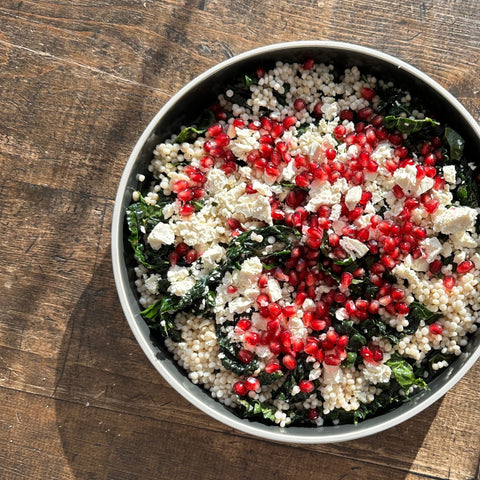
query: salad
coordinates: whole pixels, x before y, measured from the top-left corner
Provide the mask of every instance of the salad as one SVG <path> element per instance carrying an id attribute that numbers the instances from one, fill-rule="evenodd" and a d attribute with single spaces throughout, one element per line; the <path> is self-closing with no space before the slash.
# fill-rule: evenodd
<path id="1" fill-rule="evenodd" d="M 357 422 L 395 407 L 423 389 L 463 351 L 480 320 L 480 238 L 478 234 L 479 192 L 474 166 L 464 154 L 464 142 L 453 126 L 439 123 L 408 93 L 355 67 L 341 71 L 308 58 L 304 63 L 277 63 L 271 71 L 260 67 L 233 81 L 197 120 L 156 147 L 147 173 L 138 176 L 141 187 L 133 193 L 126 215 L 132 252 L 136 259 L 137 288 L 143 316 L 156 339 L 164 344 L 190 380 L 241 416 L 272 424 L 313 426 Z"/>

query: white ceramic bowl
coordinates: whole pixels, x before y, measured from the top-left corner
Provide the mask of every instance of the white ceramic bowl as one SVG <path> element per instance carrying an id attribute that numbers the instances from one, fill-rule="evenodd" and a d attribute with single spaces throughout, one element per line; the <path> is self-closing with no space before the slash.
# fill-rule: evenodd
<path id="1" fill-rule="evenodd" d="M 212 398 L 203 390 L 190 382 L 186 376 L 172 360 L 167 350 L 155 344 L 152 340 L 147 326 L 141 316 L 134 283 L 135 277 L 133 270 L 135 263 L 127 241 L 124 216 L 125 209 L 131 201 L 131 192 L 138 187 L 137 174 L 144 173 L 151 159 L 154 146 L 178 131 L 181 125 L 191 123 L 197 114 L 213 100 L 228 80 L 259 65 L 270 66 L 279 60 L 286 62 L 300 62 L 311 57 L 317 62 L 333 63 L 337 66 L 343 67 L 356 65 L 363 71 L 376 74 L 380 78 L 394 81 L 396 86 L 403 86 L 420 95 L 440 119 L 444 119 L 463 136 L 470 151 L 480 152 L 480 128 L 464 107 L 441 86 L 419 70 L 400 60 L 375 50 L 351 44 L 326 41 L 298 41 L 267 46 L 244 53 L 218 64 L 196 78 L 174 95 L 154 117 L 141 136 L 133 150 L 123 173 L 119 186 L 114 210 L 112 230 L 112 256 L 114 275 L 119 296 L 125 315 L 136 338 L 148 358 L 163 377 L 173 388 L 195 406 L 220 422 L 244 432 L 271 440 L 293 443 L 324 443 L 350 440 L 376 433 L 396 425 L 416 415 L 444 395 L 471 367 L 480 355 L 480 334 L 474 337 L 464 353 L 449 367 L 429 384 L 430 390 L 415 395 L 412 400 L 387 413 L 367 420 L 355 425 L 343 425 L 312 428 L 271 426 L 239 418 L 227 408 Z"/>

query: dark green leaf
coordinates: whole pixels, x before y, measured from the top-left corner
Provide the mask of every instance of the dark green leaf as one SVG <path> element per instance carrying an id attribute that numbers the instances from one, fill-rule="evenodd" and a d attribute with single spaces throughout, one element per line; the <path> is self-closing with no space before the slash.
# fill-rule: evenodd
<path id="1" fill-rule="evenodd" d="M 406 394 L 411 387 L 415 385 L 426 390 L 428 387 L 425 382 L 422 378 L 416 378 L 413 371 L 412 365 L 402 358 L 402 357 L 394 355 L 385 363 L 391 368 L 392 374 L 400 386 Z"/>
<path id="2" fill-rule="evenodd" d="M 409 324 L 404 330 L 403 334 L 412 334 L 416 332 L 420 324 L 422 319 L 426 325 L 430 325 L 443 316 L 441 313 L 435 313 L 431 311 L 424 305 L 416 301 L 415 301 L 410 304 L 410 311 L 407 317 Z"/>
<path id="3" fill-rule="evenodd" d="M 289 92 L 290 88 L 290 84 L 286 83 L 283 85 L 285 92 L 282 94 L 277 91 L 278 90 L 272 89 L 272 93 L 275 98 L 276 98 L 278 103 L 282 106 L 286 106 L 287 105 L 286 94 Z"/>
<path id="4" fill-rule="evenodd" d="M 447 144 L 449 148 L 449 157 L 451 161 L 459 161 L 462 159 L 464 147 L 465 143 L 464 140 L 456 131 L 449 127 L 445 127 L 444 140 Z"/>
<path id="5" fill-rule="evenodd" d="M 425 128 L 429 128 L 433 126 L 438 126 L 439 123 L 427 117 L 421 120 L 400 117 L 392 116 L 386 116 L 384 119 L 384 124 L 385 128 L 390 129 L 397 129 L 402 133 L 409 134 L 417 132 Z"/>
<path id="6" fill-rule="evenodd" d="M 180 133 L 176 138 L 174 142 L 180 144 L 186 142 L 190 142 L 194 141 L 197 137 L 197 135 L 201 135 L 201 134 L 205 133 L 206 129 L 198 129 L 192 126 L 183 129 Z"/>
<path id="7" fill-rule="evenodd" d="M 226 333 L 221 326 L 217 324 L 215 328 L 217 337 L 217 341 L 221 352 L 224 355 L 221 361 L 224 368 L 238 375 L 242 375 L 247 376 L 252 374 L 259 366 L 258 359 L 254 358 L 247 365 L 240 361 L 238 357 L 239 347 L 235 344 L 231 342 Z"/>
<path id="8" fill-rule="evenodd" d="M 169 266 L 168 256 L 171 247 L 163 246 L 159 251 L 154 251 L 148 243 L 147 238 L 149 234 L 157 224 L 164 220 L 162 211 L 167 202 L 163 201 L 154 205 L 147 204 L 141 196 L 139 201 L 130 205 L 126 211 L 126 221 L 129 231 L 129 235 L 128 239 L 134 251 L 136 259 L 149 270 L 156 270 L 156 273 L 165 273 Z"/>

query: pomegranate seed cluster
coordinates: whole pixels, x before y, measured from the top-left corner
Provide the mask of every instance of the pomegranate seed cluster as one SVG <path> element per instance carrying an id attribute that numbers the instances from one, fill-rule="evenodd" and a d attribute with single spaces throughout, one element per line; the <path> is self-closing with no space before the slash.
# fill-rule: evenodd
<path id="1" fill-rule="evenodd" d="M 455 196 L 462 183 L 458 167 L 448 159 L 448 130 L 412 107 L 410 95 L 353 67 L 339 73 L 331 67 L 308 60 L 301 64 L 278 64 L 270 71 L 260 68 L 242 84 L 231 85 L 210 109 L 211 122 L 192 136 L 175 136 L 156 147 L 148 174 L 152 180 L 143 193 L 133 192 L 135 223 L 130 232 L 146 239 L 140 250 L 134 238 L 138 262 L 136 283 L 145 317 L 154 331 L 165 336 L 165 345 L 193 383 L 201 385 L 215 398 L 244 415 L 286 426 L 293 423 L 318 425 L 358 420 L 382 412 L 384 397 L 392 406 L 406 399 L 461 353 L 479 323 L 480 311 L 478 272 L 480 265 L 480 241 L 476 231 L 478 205 L 468 206 Z M 399 115 L 389 114 L 388 108 L 403 106 Z M 396 97 L 389 107 L 384 104 L 392 91 Z"/>

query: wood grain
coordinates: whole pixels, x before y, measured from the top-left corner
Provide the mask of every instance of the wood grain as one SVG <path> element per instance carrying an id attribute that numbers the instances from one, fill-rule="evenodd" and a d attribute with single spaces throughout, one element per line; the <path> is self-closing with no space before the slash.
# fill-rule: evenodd
<path id="1" fill-rule="evenodd" d="M 479 478 L 480 450 L 480 413 L 478 409 L 480 366 L 476 365 L 445 397 L 412 420 L 374 436 L 342 444 L 298 446 L 266 442 L 235 431 L 197 411 L 168 385 L 148 362 L 129 329 L 117 299 L 110 263 L 110 228 L 116 187 L 129 154 L 145 125 L 171 95 L 192 78 L 221 60 L 263 44 L 298 39 L 327 39 L 348 41 L 382 49 L 419 67 L 451 91 L 477 119 L 480 115 L 479 38 L 480 5 L 474 0 L 455 0 L 352 2 L 329 0 L 258 1 L 178 0 L 39 0 L 35 1 L 3 0 L 0 5 L 0 223 L 3 234 L 0 253 L 2 300 L 0 312 L 0 474 L 1 480 L 166 479 L 270 478 L 287 479 L 438 479 L 471 480 Z"/>

